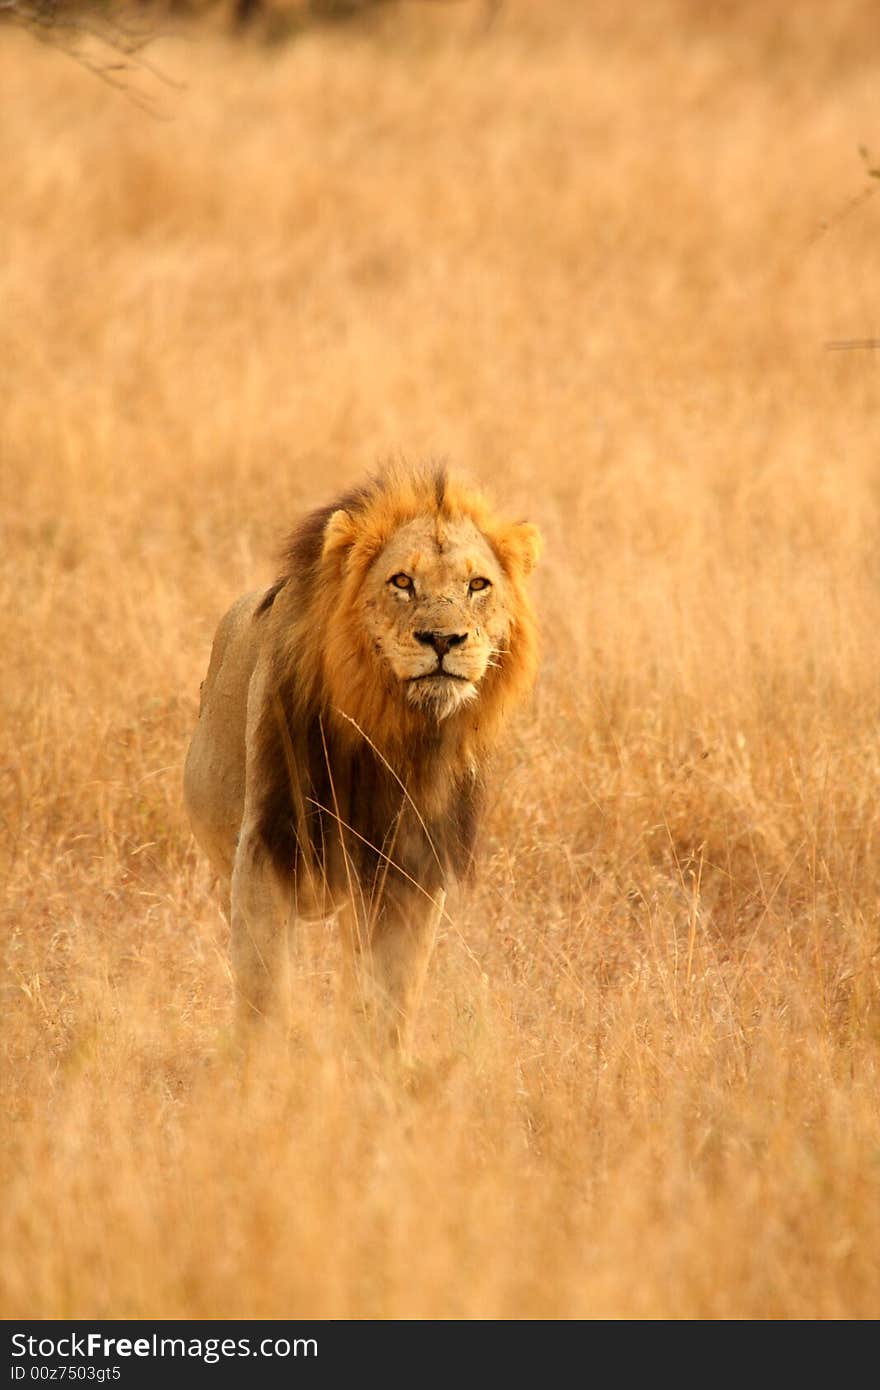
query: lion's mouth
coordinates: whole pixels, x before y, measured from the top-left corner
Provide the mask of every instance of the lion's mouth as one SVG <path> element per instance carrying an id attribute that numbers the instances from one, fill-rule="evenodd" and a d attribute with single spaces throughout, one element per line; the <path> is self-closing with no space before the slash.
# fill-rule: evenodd
<path id="1" fill-rule="evenodd" d="M 469 678 L 439 667 L 431 671 L 409 678 L 415 682 L 419 682 L 437 680 L 453 680 L 468 683 Z"/>

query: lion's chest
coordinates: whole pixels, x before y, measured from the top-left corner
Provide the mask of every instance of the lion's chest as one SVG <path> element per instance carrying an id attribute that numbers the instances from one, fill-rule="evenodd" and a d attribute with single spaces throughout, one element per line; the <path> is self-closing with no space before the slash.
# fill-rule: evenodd
<path id="1" fill-rule="evenodd" d="M 391 886 L 433 892 L 469 868 L 477 817 L 478 783 L 472 772 L 454 778 L 432 773 L 430 762 L 405 774 L 397 771 L 372 748 L 335 739 L 319 715 L 287 741 L 279 740 L 272 763 L 271 794 L 265 797 L 260 822 L 261 837 L 281 875 L 291 880 L 301 915 L 326 916 L 340 900 L 350 899 L 353 891 L 369 898 Z"/>

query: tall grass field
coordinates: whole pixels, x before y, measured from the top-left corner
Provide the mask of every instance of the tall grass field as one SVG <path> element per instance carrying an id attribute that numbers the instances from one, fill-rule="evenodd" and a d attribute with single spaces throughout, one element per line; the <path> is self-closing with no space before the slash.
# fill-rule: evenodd
<path id="1" fill-rule="evenodd" d="M 508 0 L 494 11 L 463 3 L 394 5 L 352 23 L 298 23 L 284 42 L 168 18 L 119 89 L 71 55 L 10 24 L 0 29 L 0 423 L 2 1103 L 0 1314 L 7 1318 L 876 1318 L 880 1312 L 880 216 L 877 16 L 873 2 Z M 310 924 L 291 945 L 292 1027 L 245 1075 L 237 1061 L 225 906 L 184 817 L 180 779 L 216 621 L 238 594 L 272 581 L 282 538 L 300 513 L 394 456 L 441 458 L 490 487 L 504 513 L 540 524 L 546 553 L 534 581 L 544 649 L 535 697 L 513 718 L 493 767 L 475 885 L 451 899 L 418 1020 L 415 1064 L 405 1072 L 347 1040 L 338 1024 L 339 949 L 330 927 Z"/>

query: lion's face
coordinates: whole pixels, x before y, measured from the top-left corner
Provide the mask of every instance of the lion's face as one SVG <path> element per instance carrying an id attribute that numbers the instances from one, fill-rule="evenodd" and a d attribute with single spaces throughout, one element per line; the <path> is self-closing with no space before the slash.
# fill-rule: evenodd
<path id="1" fill-rule="evenodd" d="M 307 517 L 290 550 L 291 575 L 299 575 L 305 601 L 296 625 L 292 656 L 307 677 L 310 696 L 352 741 L 364 737 L 394 755 L 398 767 L 406 768 L 423 746 L 418 734 L 424 721 L 443 726 L 442 747 L 448 760 L 472 767 L 492 745 L 507 712 L 533 683 L 537 664 L 537 625 L 526 582 L 540 552 L 540 536 L 534 525 L 500 519 L 480 491 L 450 479 L 440 464 L 426 472 L 401 464 L 340 499 L 341 505 Z"/>
<path id="2" fill-rule="evenodd" d="M 443 520 L 427 516 L 413 520 L 400 528 L 371 565 L 361 595 L 363 617 L 375 654 L 408 703 L 441 721 L 478 696 L 481 681 L 508 644 L 511 624 L 506 578 L 491 547 L 470 518 Z"/>

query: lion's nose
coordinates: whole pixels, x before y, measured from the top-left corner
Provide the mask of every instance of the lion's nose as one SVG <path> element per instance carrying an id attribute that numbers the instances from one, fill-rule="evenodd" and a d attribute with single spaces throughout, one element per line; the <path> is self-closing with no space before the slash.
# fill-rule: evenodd
<path id="1" fill-rule="evenodd" d="M 441 658 L 453 647 L 462 645 L 466 641 L 468 634 L 464 633 L 453 634 L 447 633 L 424 631 L 417 631 L 414 635 L 416 640 L 424 645 L 433 647 Z"/>

